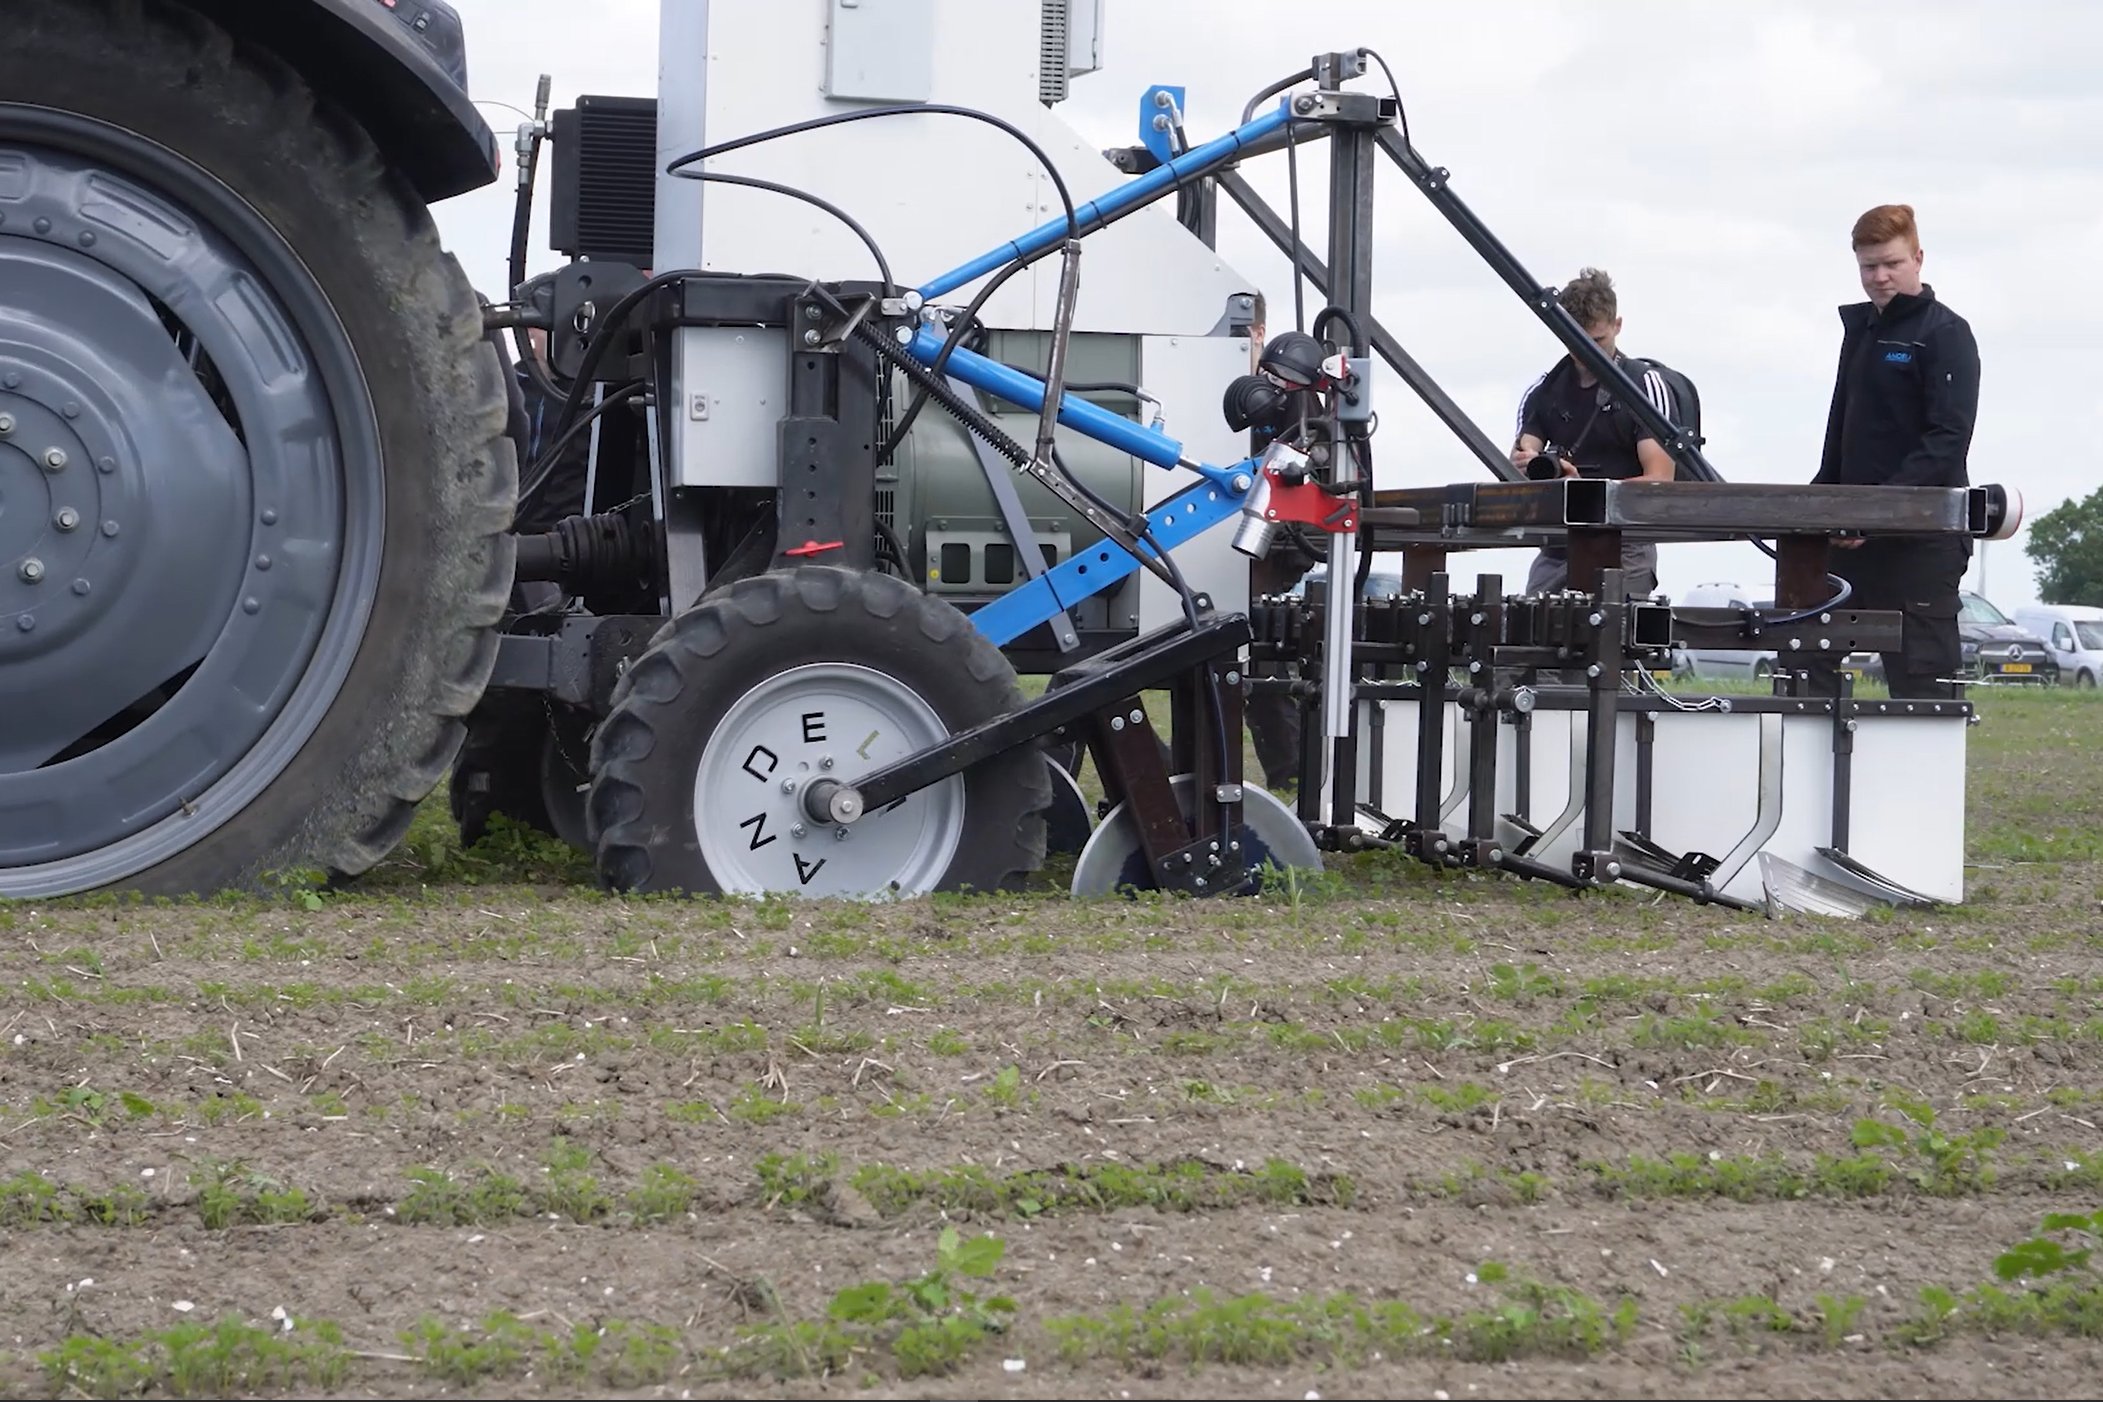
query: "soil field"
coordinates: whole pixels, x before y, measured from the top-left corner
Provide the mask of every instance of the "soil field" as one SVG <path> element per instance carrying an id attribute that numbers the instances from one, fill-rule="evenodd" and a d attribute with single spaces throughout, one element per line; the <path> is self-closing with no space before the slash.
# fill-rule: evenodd
<path id="1" fill-rule="evenodd" d="M 881 907 L 608 899 L 578 882 L 578 865 L 510 830 L 463 854 L 447 844 L 441 801 L 389 866 L 351 889 L 155 907 L 79 902 L 0 904 L 0 1388 L 12 1395 L 1036 1396 L 2063 1395 L 2095 1391 L 2103 1304 L 2081 1227 L 2045 1218 L 2103 1209 L 2103 704 L 2065 693 L 1984 697 L 1972 752 L 1970 900 L 1962 908 L 1864 921 L 1766 920 L 1633 893 L 1570 894 L 1367 856 L 1250 900 L 1073 903 L 1052 892 Z"/>

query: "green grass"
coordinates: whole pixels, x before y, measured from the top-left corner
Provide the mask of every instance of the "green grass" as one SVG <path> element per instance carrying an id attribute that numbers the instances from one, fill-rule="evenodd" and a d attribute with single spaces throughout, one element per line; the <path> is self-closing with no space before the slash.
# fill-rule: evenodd
<path id="1" fill-rule="evenodd" d="M 486 1314 L 476 1326 L 452 1326 L 429 1314 L 401 1334 L 401 1341 L 428 1376 L 457 1387 L 472 1387 L 484 1381 L 543 1374 L 571 1387 L 588 1381 L 627 1390 L 661 1383 L 671 1376 L 682 1352 L 679 1332 L 666 1326 L 613 1319 L 597 1326 L 582 1321 L 559 1330 L 540 1327 L 505 1310 Z"/>
<path id="2" fill-rule="evenodd" d="M 1140 1206 L 1180 1212 L 1206 1211 L 1247 1204 L 1351 1206 L 1357 1195 L 1356 1183 L 1340 1175 L 1314 1174 L 1282 1160 L 1269 1160 L 1253 1170 L 1222 1168 L 1191 1159 L 1156 1165 L 1088 1164 L 1002 1174 L 975 1164 L 914 1171 L 878 1163 L 844 1169 L 835 1155 L 769 1154 L 759 1161 L 757 1192 L 762 1204 L 794 1206 L 810 1200 L 832 1181 L 845 1181 L 884 1215 L 895 1216 L 917 1207 L 1025 1218 L 1071 1210 L 1104 1211 Z"/>
<path id="3" fill-rule="evenodd" d="M 216 1398 L 310 1388 L 330 1393 L 341 1386 L 353 1361 L 337 1325 L 297 1320 L 293 1333 L 230 1316 L 213 1323 L 187 1322 L 130 1341 L 77 1333 L 35 1356 L 55 1394 L 113 1398 L 131 1396 L 150 1389 L 185 1398 Z"/>
<path id="4" fill-rule="evenodd" d="M 1071 1362 L 1101 1360 L 1127 1366 L 1170 1361 L 1189 1365 L 1281 1366 L 1307 1360 L 1326 1367 L 1356 1368 L 1374 1355 L 1502 1363 L 1522 1358 L 1589 1358 L 1628 1340 L 1641 1318 L 1636 1300 L 1627 1297 L 1609 1306 L 1579 1291 L 1544 1284 L 1492 1261 L 1479 1267 L 1472 1278 L 1497 1296 L 1481 1307 L 1454 1315 L 1427 1318 L 1401 1300 L 1369 1300 L 1350 1292 L 1277 1298 L 1263 1292 L 1224 1297 L 1203 1286 L 1140 1308 L 1121 1303 L 1101 1313 L 1065 1316 L 1044 1323 L 1062 1357 Z"/>

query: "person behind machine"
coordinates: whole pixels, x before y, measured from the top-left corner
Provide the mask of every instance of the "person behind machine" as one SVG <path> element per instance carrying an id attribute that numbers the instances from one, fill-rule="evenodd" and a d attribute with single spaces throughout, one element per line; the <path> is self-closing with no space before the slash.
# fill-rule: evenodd
<path id="1" fill-rule="evenodd" d="M 1564 477 L 1674 481 L 1676 465 L 1653 434 L 1590 370 L 1568 354 L 1531 387 L 1522 400 L 1512 462 L 1523 469 L 1540 457 L 1552 457 Z M 1670 386 L 1657 368 L 1631 360 L 1616 347 L 1622 327 L 1615 290 L 1607 272 L 1587 267 L 1556 296 L 1587 336 L 1640 386 L 1652 406 L 1674 423 L 1675 406 Z M 1628 598 L 1648 596 L 1657 589 L 1657 549 L 1653 542 L 1625 542 L 1621 550 Z M 1568 557 L 1564 547 L 1544 547 L 1531 567 L 1526 587 L 1530 595 L 1568 588 Z"/>
<path id="2" fill-rule="evenodd" d="M 1980 359 L 1972 329 L 1922 281 L 1924 257 L 1911 205 L 1874 206 L 1857 220 L 1850 235 L 1861 284 L 1870 300 L 1839 307 L 1843 337 L 1821 463 L 1814 484 L 1968 487 L 1967 459 L 1979 401 Z M 1883 655 L 1885 678 L 1893 697 L 1940 699 L 1952 698 L 1962 659 L 1958 626 L 1959 590 L 1973 549 L 1969 538 L 1891 538 L 1837 540 L 1830 570 L 1852 586 L 1851 607 L 1903 613 L 1902 648 Z M 1837 689 L 1837 668 L 1829 663 L 1812 667 L 1812 687 L 1825 695 Z"/>

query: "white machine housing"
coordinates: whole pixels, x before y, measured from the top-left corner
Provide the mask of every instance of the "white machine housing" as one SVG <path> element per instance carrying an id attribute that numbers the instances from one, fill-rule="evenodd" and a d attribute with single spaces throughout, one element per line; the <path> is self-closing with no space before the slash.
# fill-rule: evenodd
<path id="1" fill-rule="evenodd" d="M 1102 66 L 1102 0 L 674 0 L 661 6 L 658 166 L 713 142 L 864 106 L 939 102 L 993 113 L 1028 133 L 1050 155 L 1077 204 L 1117 187 L 1126 178 L 1052 109 L 1069 79 Z M 1050 179 L 1027 149 L 996 127 L 932 112 L 894 116 L 799 134 L 712 160 L 708 169 L 756 176 L 811 192 L 852 214 L 884 251 L 900 284 L 910 287 L 959 265 L 1056 216 L 1062 208 Z M 1246 439 L 1226 428 L 1219 405 L 1226 382 L 1252 368 L 1245 313 L 1257 288 L 1157 203 L 1085 238 L 1075 330 L 1141 337 L 1141 384 L 1164 405 L 1165 429 L 1199 459 L 1227 463 L 1246 456 Z M 875 274 L 867 248 L 824 211 L 758 190 L 659 176 L 654 267 L 860 280 Z M 775 476 L 775 425 L 786 405 L 786 355 L 762 334 L 689 327 L 678 332 L 674 361 L 680 429 L 672 448 L 672 481 L 679 486 L 771 486 Z M 1052 325 L 1059 272 L 1056 258 L 1018 274 L 990 299 L 980 318 L 990 328 L 1045 330 Z M 1177 551 L 1188 580 L 1226 610 L 1247 608 L 1248 570 L 1221 530 Z M 1179 616 L 1174 592 L 1149 574 L 1142 577 L 1138 626 L 1145 630 Z M 1146 467 L 1148 502 L 1188 483 L 1188 474 Z M 973 283 L 944 299 L 961 307 L 979 288 Z"/>

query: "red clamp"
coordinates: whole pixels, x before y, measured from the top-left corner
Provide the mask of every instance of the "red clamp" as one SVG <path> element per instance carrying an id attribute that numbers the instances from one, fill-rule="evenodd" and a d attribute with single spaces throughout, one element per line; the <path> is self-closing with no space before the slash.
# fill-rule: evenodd
<path id="1" fill-rule="evenodd" d="M 813 539 L 800 546 L 788 549 L 782 552 L 787 557 L 812 557 L 826 551 L 842 548 L 844 543 L 839 541 L 821 543 Z"/>
<path id="2" fill-rule="evenodd" d="M 1273 522 L 1289 522 L 1317 527 L 1332 534 L 1351 533 L 1357 530 L 1357 501 L 1355 496 L 1342 498 L 1332 495 L 1312 480 L 1296 485 L 1285 485 L 1273 470 L 1265 518 Z"/>

